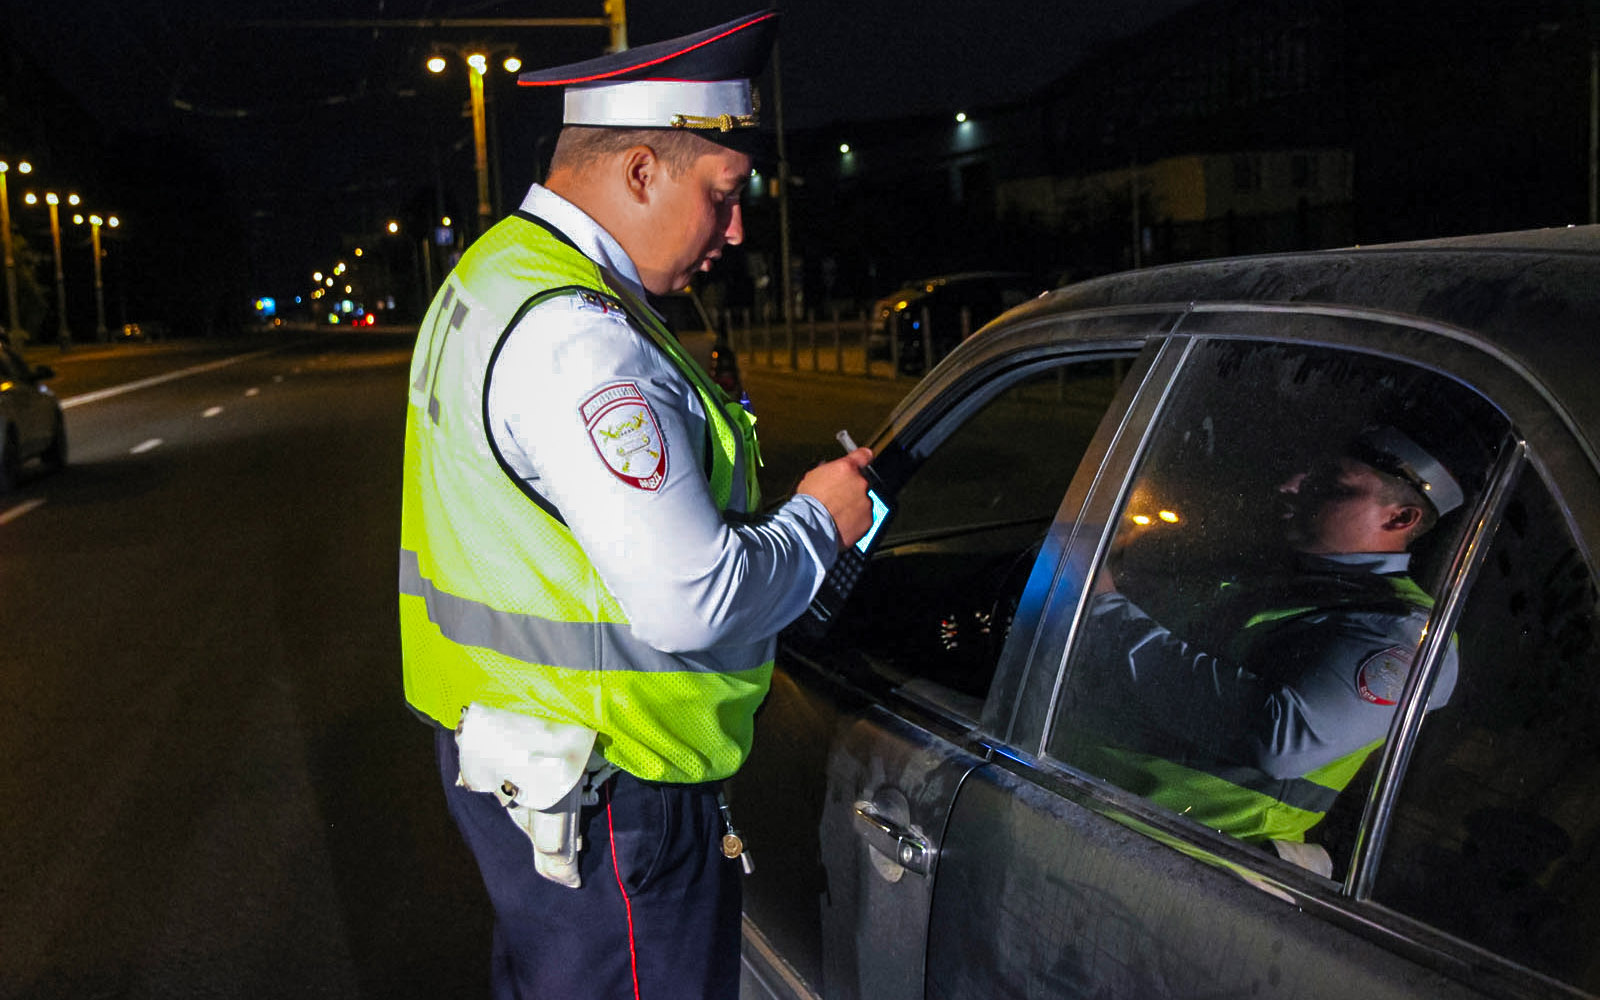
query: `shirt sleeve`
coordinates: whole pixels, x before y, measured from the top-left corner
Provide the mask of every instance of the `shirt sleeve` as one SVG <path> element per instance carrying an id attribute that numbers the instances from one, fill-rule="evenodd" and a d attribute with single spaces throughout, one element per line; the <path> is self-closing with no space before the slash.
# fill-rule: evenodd
<path id="1" fill-rule="evenodd" d="M 1097 596 L 1092 606 L 1087 640 L 1096 670 L 1105 671 L 1103 695 L 1124 700 L 1142 728 L 1163 733 L 1197 753 L 1246 764 L 1277 778 L 1300 777 L 1378 740 L 1386 735 L 1394 705 L 1360 692 L 1362 669 L 1380 656 L 1400 657 L 1408 670 L 1415 640 L 1393 634 L 1396 618 L 1374 623 L 1369 616 L 1330 612 L 1308 616 L 1278 631 L 1250 652 L 1251 668 L 1229 663 L 1176 637 L 1120 593 Z M 1264 678 L 1270 665 L 1273 681 Z"/>
<path id="2" fill-rule="evenodd" d="M 706 476 L 706 416 L 694 390 L 668 358 L 614 307 L 577 296 L 562 296 L 532 307 L 509 333 L 491 366 L 487 387 L 489 433 L 512 471 L 555 506 L 627 614 L 636 637 L 665 652 L 688 652 L 767 640 L 805 610 L 836 555 L 836 530 L 828 512 L 817 499 L 799 494 L 769 514 L 735 517 L 717 509 Z M 640 459 L 624 470 L 609 434 L 618 429 L 595 416 L 609 401 L 621 399 L 630 442 Z"/>

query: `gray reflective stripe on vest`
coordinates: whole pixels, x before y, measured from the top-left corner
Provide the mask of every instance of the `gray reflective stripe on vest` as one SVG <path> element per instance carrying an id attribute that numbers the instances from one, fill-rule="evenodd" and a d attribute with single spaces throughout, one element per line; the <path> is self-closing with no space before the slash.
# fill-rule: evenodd
<path id="1" fill-rule="evenodd" d="M 1280 779 L 1254 768 L 1232 765 L 1209 765 L 1197 762 L 1186 762 L 1184 766 L 1220 779 L 1236 786 L 1265 795 L 1298 809 L 1319 814 L 1326 813 L 1338 798 L 1339 791 L 1303 778 L 1290 778 Z"/>
<path id="2" fill-rule="evenodd" d="M 532 615 L 497 610 L 481 603 L 442 591 L 421 574 L 417 552 L 401 549 L 399 567 L 399 593 L 424 599 L 429 620 L 439 627 L 443 635 L 459 645 L 485 648 L 523 662 L 577 670 L 601 669 L 658 672 L 732 673 L 753 669 L 765 663 L 764 644 L 730 646 L 721 652 L 703 650 L 684 653 L 666 653 L 635 639 L 629 626 L 606 623 L 553 621 Z"/>

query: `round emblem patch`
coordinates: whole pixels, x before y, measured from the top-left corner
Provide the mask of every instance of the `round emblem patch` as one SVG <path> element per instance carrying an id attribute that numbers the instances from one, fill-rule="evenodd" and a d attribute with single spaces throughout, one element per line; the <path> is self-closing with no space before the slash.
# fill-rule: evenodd
<path id="1" fill-rule="evenodd" d="M 1403 691 L 1412 661 L 1412 651 L 1404 647 L 1394 646 L 1370 656 L 1359 665 L 1356 681 L 1358 692 L 1362 698 L 1370 703 L 1387 706 L 1396 704 Z"/>
<path id="2" fill-rule="evenodd" d="M 600 456 L 618 479 L 635 488 L 650 492 L 658 491 L 664 481 L 667 468 L 666 447 L 651 406 L 633 382 L 619 382 L 603 386 L 581 404 L 580 411 L 590 438 Z"/>

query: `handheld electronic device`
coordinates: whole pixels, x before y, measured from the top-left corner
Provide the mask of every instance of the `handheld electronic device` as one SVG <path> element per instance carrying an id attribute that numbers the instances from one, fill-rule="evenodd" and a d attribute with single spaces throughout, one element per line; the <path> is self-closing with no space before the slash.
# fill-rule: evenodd
<path id="1" fill-rule="evenodd" d="M 816 638 L 826 631 L 827 624 L 842 607 L 865 569 L 872 546 L 893 513 L 893 508 L 885 498 L 883 488 L 870 469 L 863 470 L 869 481 L 868 497 L 872 504 L 872 524 L 859 540 L 839 553 L 833 566 L 827 574 L 807 610 L 794 624 L 805 635 Z"/>

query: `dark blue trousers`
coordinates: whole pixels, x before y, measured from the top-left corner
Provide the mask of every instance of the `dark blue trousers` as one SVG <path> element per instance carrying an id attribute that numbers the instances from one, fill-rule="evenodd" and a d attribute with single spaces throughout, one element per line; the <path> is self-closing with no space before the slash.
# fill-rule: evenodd
<path id="1" fill-rule="evenodd" d="M 534 871 L 531 843 L 491 794 L 466 791 L 455 784 L 460 769 L 453 732 L 438 728 L 437 746 L 440 774 L 452 816 L 479 865 L 496 916 L 491 970 L 495 1000 L 583 1000 L 587 998 L 655 1000 L 735 1000 L 738 994 L 740 922 L 740 864 L 721 855 L 720 841 L 724 826 L 717 807 L 717 784 L 681 785 L 646 782 L 623 773 L 606 782 L 599 805 L 582 809 L 581 889 L 571 889 L 545 880 Z"/>

